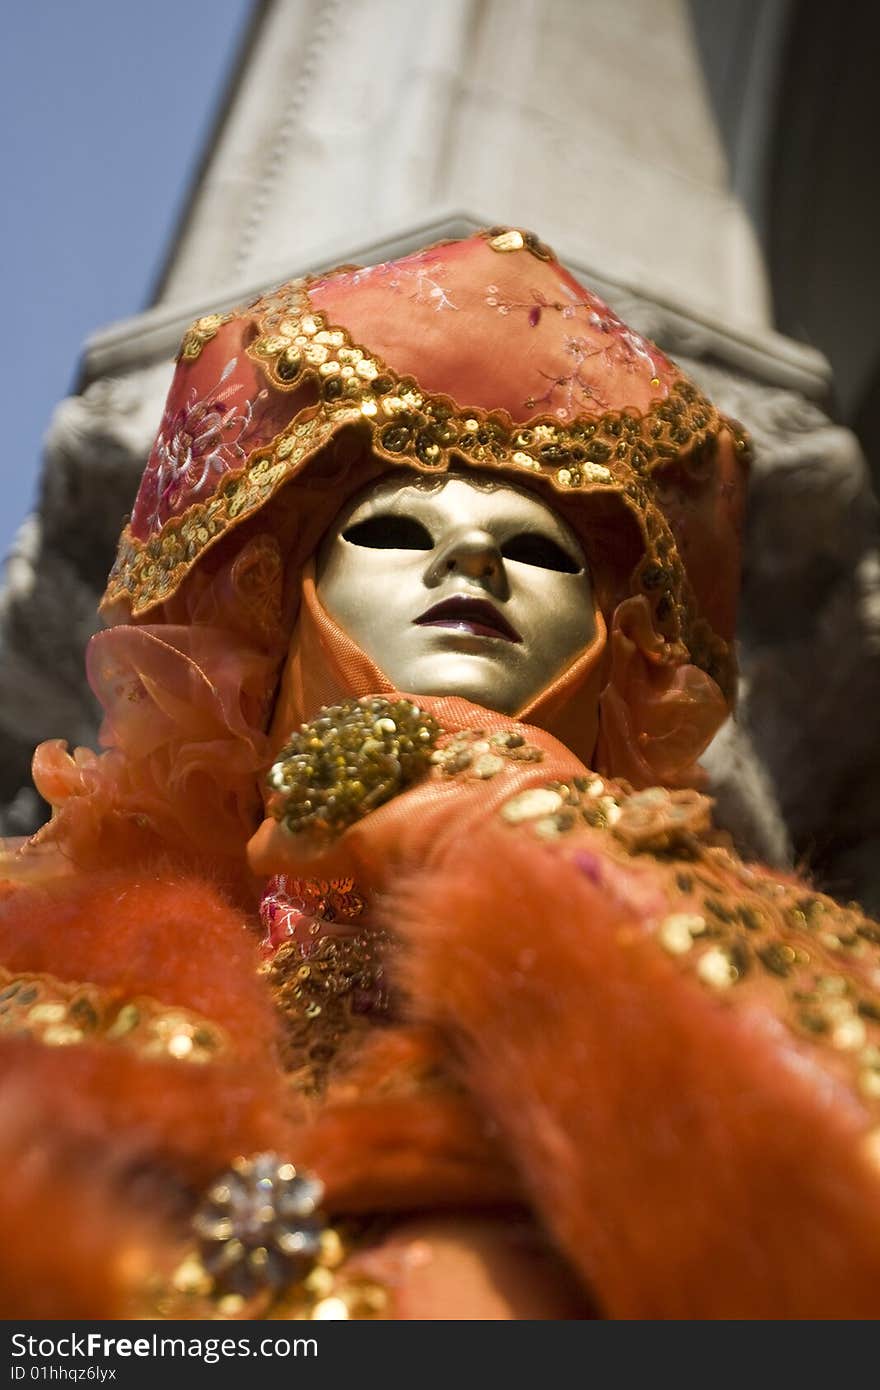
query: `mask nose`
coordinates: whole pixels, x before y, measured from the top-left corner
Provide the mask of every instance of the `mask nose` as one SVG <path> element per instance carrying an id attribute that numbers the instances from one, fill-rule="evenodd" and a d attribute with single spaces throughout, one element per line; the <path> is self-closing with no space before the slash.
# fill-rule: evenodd
<path id="1" fill-rule="evenodd" d="M 433 556 L 425 573 L 425 584 L 433 588 L 451 575 L 458 575 L 477 582 L 497 597 L 504 598 L 508 596 L 508 584 L 502 555 L 494 537 L 486 531 L 476 528 L 463 528 L 442 542 Z"/>

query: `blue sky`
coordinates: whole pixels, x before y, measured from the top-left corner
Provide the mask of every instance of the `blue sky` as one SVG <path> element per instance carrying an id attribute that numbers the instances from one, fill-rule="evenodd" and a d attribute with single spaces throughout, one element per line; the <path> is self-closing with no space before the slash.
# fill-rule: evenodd
<path id="1" fill-rule="evenodd" d="M 0 172 L 4 213 L 0 228 L 2 300 L 7 317 L 7 343 L 0 375 L 0 409 L 5 438 L 0 463 L 0 557 L 5 555 L 34 498 L 40 464 L 41 441 L 54 406 L 70 389 L 83 341 L 96 328 L 136 312 L 148 304 L 191 177 L 210 129 L 252 8 L 250 0 L 15 0 L 4 8 L 0 69 Z"/>

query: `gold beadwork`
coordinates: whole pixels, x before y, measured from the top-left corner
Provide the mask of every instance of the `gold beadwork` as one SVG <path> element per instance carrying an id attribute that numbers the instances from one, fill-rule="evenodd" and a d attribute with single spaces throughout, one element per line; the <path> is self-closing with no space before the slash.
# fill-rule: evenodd
<path id="1" fill-rule="evenodd" d="M 517 228 L 493 227 L 483 234 L 486 238 L 491 249 L 502 254 L 525 249 L 541 261 L 556 260 L 555 253 L 532 232 Z"/>
<path id="2" fill-rule="evenodd" d="M 489 246 L 494 250 L 501 253 L 515 251 L 523 249 L 525 242 L 522 232 L 515 229 L 511 229 L 499 233 L 489 239 Z"/>
<path id="3" fill-rule="evenodd" d="M 0 1034 L 26 1036 L 53 1048 L 89 1043 L 121 1044 L 145 1059 L 205 1064 L 224 1054 L 229 1048 L 228 1036 L 220 1026 L 189 1010 L 170 1006 L 145 995 L 124 1001 L 118 991 L 105 990 L 91 984 L 63 981 L 47 974 L 12 973 L 0 966 Z"/>
<path id="4" fill-rule="evenodd" d="M 555 789 L 548 786 L 529 789 L 514 796 L 501 807 L 501 816 L 509 824 L 514 825 L 548 816 L 559 810 L 564 805 L 564 797 Z"/>
<path id="5" fill-rule="evenodd" d="M 695 938 L 705 933 L 707 925 L 705 918 L 697 914 L 687 913 L 674 913 L 666 917 L 660 925 L 658 935 L 662 945 L 671 955 L 686 954 L 692 948 Z"/>
<path id="6" fill-rule="evenodd" d="M 469 778 L 481 780 L 489 779 L 503 772 L 508 762 L 540 762 L 544 757 L 543 751 L 534 745 L 527 744 L 523 735 L 510 731 L 499 731 L 488 737 L 484 729 L 471 729 L 459 732 L 440 745 L 431 756 L 431 763 L 448 777 L 464 774 Z"/>
<path id="7" fill-rule="evenodd" d="M 619 869 L 649 855 L 663 872 L 668 902 L 653 935 L 657 948 L 673 959 L 668 964 L 716 995 L 732 994 L 744 1008 L 750 1007 L 752 986 L 757 986 L 756 1002 L 764 1009 L 772 999 L 776 1015 L 803 1046 L 821 1050 L 824 1064 L 836 1075 L 846 1075 L 855 1093 L 876 1112 L 880 1105 L 880 925 L 865 918 L 856 902 L 843 906 L 808 890 L 803 883 L 778 879 L 735 858 L 724 835 L 711 828 L 710 801 L 695 791 L 656 788 L 635 792 L 627 785 L 588 773 L 516 794 L 500 808 L 500 819 L 549 844 L 574 851 L 574 860 L 593 883 L 615 882 Z M 610 829 L 599 841 L 590 831 Z"/>
<path id="8" fill-rule="evenodd" d="M 323 933 L 305 955 L 296 941 L 283 942 L 264 971 L 283 1027 L 281 1061 L 295 1089 L 313 1096 L 322 1093 L 341 1048 L 355 1035 L 362 1034 L 376 1017 L 388 1011 L 389 1003 L 385 981 L 384 960 L 392 944 L 385 932 L 360 930 L 352 934 Z"/>
<path id="9" fill-rule="evenodd" d="M 213 313 L 198 318 L 189 328 L 183 338 L 176 360 L 194 361 L 199 357 L 205 344 L 215 337 L 222 326 L 235 316 L 231 313 Z"/>
<path id="10" fill-rule="evenodd" d="M 725 989 L 736 982 L 740 973 L 730 954 L 720 947 L 713 947 L 700 957 L 696 969 L 697 976 L 702 982 L 717 990 Z"/>
<path id="11" fill-rule="evenodd" d="M 293 834 L 304 834 L 326 841 L 410 785 L 428 770 L 434 745 L 442 731 L 434 719 L 410 701 L 367 697 L 322 709 L 313 721 L 302 725 L 278 755 L 266 779 L 270 792 L 267 810 Z"/>
<path id="12" fill-rule="evenodd" d="M 583 823 L 596 828 L 609 828 L 630 854 L 681 851 L 690 852 L 711 829 L 710 801 L 693 790 L 670 791 L 661 787 L 635 793 L 624 784 L 606 783 L 601 777 L 575 777 L 570 786 L 554 784 L 546 788 L 533 788 L 521 794 L 501 808 L 502 818 L 512 824 L 552 815 L 566 806 L 566 818 L 555 826 L 560 831 L 568 831 Z M 550 835 L 548 826 L 539 831 L 545 838 Z"/>
<path id="13" fill-rule="evenodd" d="M 614 823 L 614 833 L 631 852 L 666 851 L 674 847 L 683 848 L 708 832 L 711 826 L 711 801 L 697 792 L 689 789 L 675 791 L 657 787 L 628 795 L 622 802 L 620 812 Z"/>

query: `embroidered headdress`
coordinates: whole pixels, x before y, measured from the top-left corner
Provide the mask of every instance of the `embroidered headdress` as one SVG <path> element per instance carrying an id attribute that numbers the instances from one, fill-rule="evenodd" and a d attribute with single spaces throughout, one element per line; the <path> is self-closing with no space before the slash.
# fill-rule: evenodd
<path id="1" fill-rule="evenodd" d="M 458 242 L 444 243 L 393 262 L 291 282 L 239 312 L 202 317 L 186 332 L 165 414 L 102 605 L 110 620 L 143 619 L 173 598 L 192 571 L 237 527 L 266 527 L 269 504 L 298 479 L 308 485 L 310 464 L 343 434 L 359 436 L 377 462 L 435 474 L 456 465 L 499 471 L 544 490 L 587 537 L 594 568 L 616 574 L 615 599 L 642 592 L 649 598 L 656 628 L 732 694 L 730 650 L 738 582 L 738 532 L 742 507 L 745 441 L 658 348 L 623 323 L 598 297 L 578 284 L 533 234 L 495 229 Z M 289 501 L 268 527 L 282 538 L 286 554 L 313 545 L 314 491 L 307 522 Z M 366 480 L 362 467 L 334 481 L 332 509 Z"/>
<path id="2" fill-rule="evenodd" d="M 310 600 L 309 566 L 322 535 L 351 495 L 395 466 L 434 476 L 452 468 L 490 472 L 543 494 L 583 539 L 607 644 L 556 681 L 527 716 L 587 762 L 638 785 L 682 785 L 726 712 L 734 690 L 733 636 L 746 465 L 745 440 L 660 351 L 563 270 L 551 251 L 528 232 L 497 228 L 373 267 L 341 269 L 284 285 L 241 311 L 203 316 L 185 334 L 163 418 L 101 606 L 111 629 L 93 638 L 88 659 L 90 681 L 106 712 L 102 758 L 81 749 L 71 759 L 57 741 L 38 749 L 33 775 L 40 790 L 58 812 L 46 838 L 88 844 L 113 824 L 197 843 L 206 854 L 239 857 L 260 813 L 259 778 L 271 760 L 270 720 L 281 666 L 297 644 L 306 653 L 310 695 L 278 706 L 310 719 L 312 703 L 365 693 L 346 677 L 365 666 Z M 334 648 L 335 681 L 322 681 L 321 660 Z"/>

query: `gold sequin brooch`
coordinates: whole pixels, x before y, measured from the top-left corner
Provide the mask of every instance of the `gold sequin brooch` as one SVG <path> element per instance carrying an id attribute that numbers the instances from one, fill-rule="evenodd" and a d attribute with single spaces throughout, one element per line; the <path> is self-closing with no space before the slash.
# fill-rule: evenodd
<path id="1" fill-rule="evenodd" d="M 431 756 L 441 731 L 438 723 L 411 701 L 369 697 L 323 708 L 315 720 L 302 725 L 279 754 L 268 775 L 268 813 L 294 834 L 308 834 L 319 840 L 329 840 L 362 817 L 407 788 L 430 770 Z"/>

